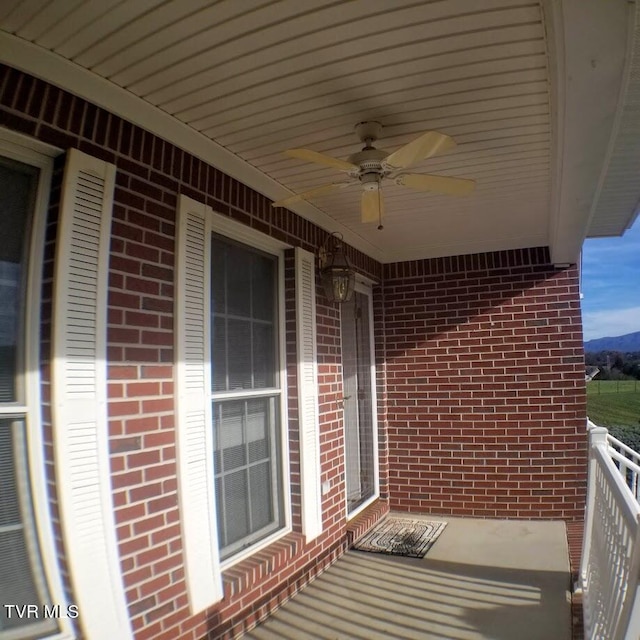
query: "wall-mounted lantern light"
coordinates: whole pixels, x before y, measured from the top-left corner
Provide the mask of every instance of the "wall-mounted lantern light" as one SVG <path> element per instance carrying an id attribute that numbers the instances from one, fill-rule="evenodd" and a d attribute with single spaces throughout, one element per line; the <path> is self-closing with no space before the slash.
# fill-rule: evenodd
<path id="1" fill-rule="evenodd" d="M 326 296 L 332 302 L 342 303 L 351 300 L 355 285 L 355 273 L 344 251 L 342 234 L 335 232 L 328 236 L 319 251 L 320 273 Z"/>

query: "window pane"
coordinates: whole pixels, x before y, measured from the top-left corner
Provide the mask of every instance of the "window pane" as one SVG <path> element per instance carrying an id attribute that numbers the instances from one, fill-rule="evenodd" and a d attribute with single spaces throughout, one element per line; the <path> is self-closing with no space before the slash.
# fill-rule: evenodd
<path id="1" fill-rule="evenodd" d="M 275 375 L 274 329 L 273 325 L 269 324 L 262 324 L 254 323 L 253 328 L 253 388 L 270 388 L 276 386 Z"/>
<path id="2" fill-rule="evenodd" d="M 212 295 L 211 299 L 212 313 L 226 313 L 226 290 L 225 267 L 226 259 L 224 250 L 220 250 L 212 253 L 212 264 L 211 269 Z"/>
<path id="3" fill-rule="evenodd" d="M 18 498 L 18 493 L 15 468 L 15 458 L 12 434 L 11 422 L 8 420 L 1 420 L 0 425 L 0 528 L 16 524 L 21 521 Z"/>
<path id="4" fill-rule="evenodd" d="M 21 340 L 20 330 L 22 326 L 24 283 L 26 263 L 26 242 L 28 221 L 32 206 L 32 195 L 35 190 L 36 170 L 18 163 L 9 163 L 3 160 L 0 164 L 0 192 L 1 196 L 0 229 L 0 297 L 2 301 L 0 307 L 0 402 L 11 402 L 17 400 L 16 379 L 20 365 L 18 347 Z"/>
<path id="5" fill-rule="evenodd" d="M 212 350 L 212 388 L 214 392 L 272 388 L 278 386 L 277 333 L 276 293 L 277 289 L 277 259 L 246 246 L 237 244 L 215 235 L 212 241 Z"/>
<path id="6" fill-rule="evenodd" d="M 262 320 L 272 321 L 274 316 L 274 305 L 275 301 L 274 296 L 275 265 L 273 259 L 260 255 L 254 255 L 252 279 L 253 311 L 253 317 Z"/>
<path id="7" fill-rule="evenodd" d="M 250 321 L 229 319 L 228 324 L 228 350 L 229 354 L 228 363 L 228 390 L 247 389 L 252 388 L 252 377 L 251 354 L 252 349 L 251 340 L 251 325 Z"/>
<path id="8" fill-rule="evenodd" d="M 276 427 L 279 422 L 276 410 L 278 396 L 222 401 L 214 403 L 214 427 L 216 492 L 219 534 L 222 558 L 228 557 L 235 552 L 275 531 L 283 525 L 282 492 L 280 477 L 280 455 Z"/>
<path id="9" fill-rule="evenodd" d="M 0 603 L 50 605 L 38 556 L 33 549 L 36 542 L 28 481 L 23 420 L 0 419 Z M 24 628 L 24 635 L 21 633 L 14 637 L 21 638 L 32 637 L 26 628 L 33 624 L 33 620 L 26 618 L 21 619 L 14 615 L 8 619 L 5 607 L 0 607 L 0 635 L 3 630 Z M 54 631 L 57 625 L 52 620 L 45 625 L 49 632 Z"/>
<path id="10" fill-rule="evenodd" d="M 249 461 L 254 462 L 268 458 L 270 454 L 270 435 L 268 427 L 269 426 L 268 405 L 263 399 L 256 399 L 247 402 L 247 438 L 249 453 Z"/>
<path id="11" fill-rule="evenodd" d="M 226 475 L 224 479 L 224 501 L 226 528 L 225 537 L 227 546 L 232 544 L 246 537 L 250 531 L 249 520 L 247 510 L 247 500 L 248 492 L 247 473 L 246 468 Z"/>
<path id="12" fill-rule="evenodd" d="M 226 528 L 220 524 L 225 522 L 224 511 L 224 506 L 222 496 L 224 496 L 223 485 L 223 476 L 216 476 L 215 481 L 216 509 L 216 521 L 218 526 L 219 544 L 220 549 L 227 546 L 225 535 Z"/>
<path id="13" fill-rule="evenodd" d="M 222 415 L 222 419 L 219 424 L 218 429 L 218 438 L 222 456 L 222 465 L 221 470 L 226 472 L 237 468 L 242 467 L 246 464 L 246 448 L 244 442 L 244 423 L 243 408 L 241 403 L 226 403 L 221 405 Z"/>
<path id="14" fill-rule="evenodd" d="M 223 391 L 228 388 L 226 375 L 227 349 L 227 341 L 226 322 L 224 316 L 213 316 L 212 325 L 212 382 L 214 391 Z"/>
<path id="15" fill-rule="evenodd" d="M 232 315 L 249 317 L 251 312 L 251 269 L 250 252 L 236 245 L 231 244 L 227 244 L 225 248 L 226 254 L 227 305 L 228 303 L 227 313 Z"/>
<path id="16" fill-rule="evenodd" d="M 251 517 L 254 528 L 259 529 L 268 525 L 269 523 L 272 511 L 271 498 L 271 469 L 269 464 L 266 462 L 250 468 L 250 482 L 251 488 L 250 501 Z"/>

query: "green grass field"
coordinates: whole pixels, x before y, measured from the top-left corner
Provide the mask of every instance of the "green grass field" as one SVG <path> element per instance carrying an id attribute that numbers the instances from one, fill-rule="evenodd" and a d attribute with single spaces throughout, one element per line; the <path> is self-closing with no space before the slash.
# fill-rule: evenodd
<path id="1" fill-rule="evenodd" d="M 594 380 L 587 383 L 587 414 L 592 421 L 599 425 L 608 427 L 613 426 L 619 426 L 634 427 L 640 431 L 640 381 L 631 380 L 621 381 L 602 381 Z"/>

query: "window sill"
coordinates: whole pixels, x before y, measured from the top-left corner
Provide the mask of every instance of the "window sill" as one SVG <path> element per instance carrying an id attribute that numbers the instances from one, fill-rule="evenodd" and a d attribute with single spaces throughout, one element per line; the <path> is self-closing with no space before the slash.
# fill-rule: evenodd
<path id="1" fill-rule="evenodd" d="M 352 520 L 347 524 L 347 545 L 349 549 L 380 520 L 389 513 L 389 503 L 378 500 L 367 507 L 362 511 Z"/>
<path id="2" fill-rule="evenodd" d="M 246 590 L 265 580 L 293 561 L 304 546 L 304 535 L 297 533 L 290 533 L 234 565 L 223 570 L 222 576 L 225 599 L 236 596 Z"/>

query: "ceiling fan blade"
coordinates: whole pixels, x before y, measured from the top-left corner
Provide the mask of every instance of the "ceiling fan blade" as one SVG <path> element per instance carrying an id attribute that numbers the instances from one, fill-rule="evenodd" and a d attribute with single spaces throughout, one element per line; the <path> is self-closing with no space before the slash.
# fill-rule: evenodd
<path id="1" fill-rule="evenodd" d="M 420 136 L 389 155 L 382 164 L 391 169 L 398 169 L 407 168 L 425 159 L 455 147 L 456 143 L 450 136 L 434 131 L 429 131 Z"/>
<path id="2" fill-rule="evenodd" d="M 475 188 L 476 184 L 474 180 L 426 174 L 404 174 L 395 178 L 396 185 L 397 184 L 421 191 L 426 191 L 457 196 L 462 196 L 470 194 Z"/>
<path id="3" fill-rule="evenodd" d="M 358 170 L 357 166 L 349 162 L 314 151 L 306 149 L 290 149 L 283 152 L 290 157 L 299 159 L 327 166 L 348 172 Z"/>
<path id="4" fill-rule="evenodd" d="M 384 204 L 382 190 L 378 188 L 374 190 L 363 190 L 361 198 L 361 218 L 363 223 L 380 222 L 384 214 Z"/>
<path id="5" fill-rule="evenodd" d="M 296 202 L 327 194 L 344 187 L 359 183 L 355 182 L 338 182 L 336 183 L 329 183 L 286 198 L 272 203 L 271 207 L 282 207 L 287 206 Z"/>

